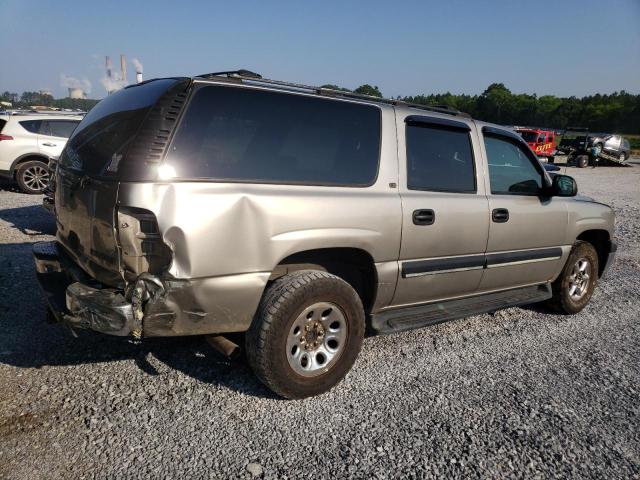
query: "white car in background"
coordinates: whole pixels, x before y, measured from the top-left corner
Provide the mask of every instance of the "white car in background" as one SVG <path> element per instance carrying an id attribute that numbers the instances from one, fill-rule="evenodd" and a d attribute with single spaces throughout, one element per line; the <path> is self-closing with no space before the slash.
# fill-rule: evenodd
<path id="1" fill-rule="evenodd" d="M 30 114 L 0 114 L 0 176 L 6 177 L 16 181 L 21 190 L 26 193 L 33 194 L 43 193 L 49 182 L 48 163 L 51 158 L 57 158 L 61 153 L 69 137 L 83 117 L 78 115 Z"/>

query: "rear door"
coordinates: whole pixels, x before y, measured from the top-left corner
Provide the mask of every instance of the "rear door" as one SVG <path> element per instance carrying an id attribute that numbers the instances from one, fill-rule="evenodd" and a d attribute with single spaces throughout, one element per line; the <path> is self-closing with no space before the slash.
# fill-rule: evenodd
<path id="1" fill-rule="evenodd" d="M 107 97 L 89 112 L 74 131 L 61 155 L 57 170 L 55 201 L 58 228 L 57 235 L 59 241 L 75 258 L 78 264 L 93 277 L 108 285 L 120 286 L 123 282 L 119 261 L 119 254 L 115 222 L 119 181 L 147 180 L 156 174 L 155 166 L 164 153 L 164 148 L 180 107 L 160 100 L 165 95 L 171 96 L 172 88 L 178 85 L 179 79 L 161 79 L 126 88 Z M 159 122 L 164 125 L 163 129 L 150 128 Z"/>
<path id="2" fill-rule="evenodd" d="M 465 120 L 421 115 L 402 115 L 397 112 L 397 124 L 401 178 L 400 190 L 403 214 L 400 260 L 401 273 L 393 301 L 393 305 L 407 305 L 472 294 L 477 290 L 481 279 L 489 226 L 488 204 L 476 161 L 477 141 L 474 124 Z"/>
<path id="3" fill-rule="evenodd" d="M 545 174 L 539 162 L 526 145 L 516 136 L 491 127 L 483 127 L 483 139 L 485 154 L 488 164 L 488 199 L 491 219 L 486 257 L 486 267 L 479 290 L 486 291 L 546 282 L 552 279 L 557 274 L 568 251 L 565 242 L 568 217 L 566 199 L 558 197 L 540 197 L 540 190 L 544 183 Z"/>
<path id="4" fill-rule="evenodd" d="M 80 121 L 75 120 L 44 120 L 42 122 L 38 137 L 38 145 L 40 153 L 48 157 L 57 159 L 60 155 L 69 137 Z"/>

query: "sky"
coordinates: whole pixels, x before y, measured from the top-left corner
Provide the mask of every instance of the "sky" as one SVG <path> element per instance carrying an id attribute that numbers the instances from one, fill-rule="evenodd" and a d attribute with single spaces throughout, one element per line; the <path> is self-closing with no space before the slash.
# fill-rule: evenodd
<path id="1" fill-rule="evenodd" d="M 315 85 L 330 83 L 353 89 L 364 83 L 377 85 L 386 97 L 449 92 L 480 95 L 492 82 L 503 82 L 512 92 L 542 95 L 579 96 L 624 90 L 640 94 L 640 0 L 598 0 L 522 1 L 518 0 L 326 1 L 165 1 L 141 2 L 131 1 L 0 0 L 0 91 L 51 90 L 56 98 L 65 96 L 72 77 L 90 88 L 89 98 L 103 98 L 104 56 L 110 55 L 117 71 L 120 53 L 127 55 L 128 82 L 134 82 L 134 68 L 130 62 L 135 56 L 144 66 L 144 77 L 187 76 L 216 71 L 245 68 L 271 78 Z"/>

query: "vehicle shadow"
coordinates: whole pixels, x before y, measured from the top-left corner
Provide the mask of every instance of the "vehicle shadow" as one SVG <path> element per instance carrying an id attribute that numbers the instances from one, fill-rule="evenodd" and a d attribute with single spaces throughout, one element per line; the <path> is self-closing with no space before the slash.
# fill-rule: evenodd
<path id="1" fill-rule="evenodd" d="M 4 209 L 0 209 L 0 219 L 6 222 L 11 226 L 27 236 L 46 235 L 55 235 L 56 229 L 55 218 L 40 205 L 32 205 L 30 206 L 20 207 Z"/>
<path id="2" fill-rule="evenodd" d="M 268 398 L 278 398 L 259 382 L 243 359 L 231 361 L 217 352 L 201 337 L 164 338 L 144 340 L 141 344 L 131 343 L 128 339 L 104 335 L 88 331 L 78 331 L 76 338 L 65 326 L 46 323 L 46 307 L 34 273 L 31 255 L 32 243 L 0 244 L 0 357 L 0 365 L 4 364 L 19 368 L 41 368 L 45 366 L 59 366 L 113 362 L 128 360 L 134 361 L 140 370 L 151 376 L 162 376 L 153 365 L 150 356 L 164 364 L 204 383 L 223 386 L 249 395 Z"/>
<path id="3" fill-rule="evenodd" d="M 0 177 L 0 190 L 8 191 L 13 192 L 20 192 L 18 185 L 14 182 L 9 179 L 4 177 Z"/>

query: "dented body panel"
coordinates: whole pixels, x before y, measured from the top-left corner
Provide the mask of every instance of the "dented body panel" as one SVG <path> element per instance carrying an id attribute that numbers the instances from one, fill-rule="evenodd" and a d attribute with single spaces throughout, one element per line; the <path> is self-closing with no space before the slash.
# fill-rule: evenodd
<path id="1" fill-rule="evenodd" d="M 290 255 L 310 250 L 332 248 L 356 248 L 367 252 L 376 262 L 378 290 L 374 310 L 386 307 L 391 300 L 397 279 L 401 229 L 401 203 L 397 188 L 398 172 L 393 109 L 385 106 L 382 110 L 383 128 L 380 164 L 377 179 L 371 188 L 210 182 L 120 183 L 118 205 L 147 210 L 155 215 L 161 237 L 172 253 L 172 260 L 164 276 L 167 293 L 163 300 L 164 304 L 150 302 L 145 313 L 145 335 L 182 335 L 192 333 L 220 333 L 246 330 L 250 324 L 271 273 L 281 261 Z"/>

